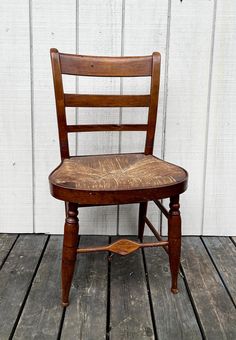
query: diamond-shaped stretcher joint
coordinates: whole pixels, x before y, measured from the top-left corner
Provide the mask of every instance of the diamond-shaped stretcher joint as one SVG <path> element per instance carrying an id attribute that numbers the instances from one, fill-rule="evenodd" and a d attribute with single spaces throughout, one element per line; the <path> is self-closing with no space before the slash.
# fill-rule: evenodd
<path id="1" fill-rule="evenodd" d="M 164 246 L 168 245 L 168 241 L 153 242 L 147 243 L 140 243 L 136 242 L 126 239 L 121 239 L 109 245 L 91 248 L 79 248 L 77 249 L 77 253 L 98 252 L 103 251 L 107 251 L 118 254 L 124 256 L 129 254 L 132 253 L 140 248 L 149 247 Z"/>

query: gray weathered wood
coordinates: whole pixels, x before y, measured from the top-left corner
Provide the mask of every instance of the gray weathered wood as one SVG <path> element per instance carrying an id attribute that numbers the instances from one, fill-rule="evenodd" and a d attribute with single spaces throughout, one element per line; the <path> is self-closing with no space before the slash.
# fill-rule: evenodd
<path id="1" fill-rule="evenodd" d="M 77 257 L 77 262 L 76 269 L 70 293 L 70 304 L 66 311 L 62 332 L 61 339 L 90 339 L 88 340 L 106 339 L 106 319 L 107 297 L 107 284 L 108 268 L 107 253 L 89 253 L 85 254 L 79 254 Z M 101 245 L 105 245 L 109 243 L 109 240 L 107 236 L 82 236 L 80 242 L 80 247 L 84 247 Z"/>
<path id="2" fill-rule="evenodd" d="M 61 281 L 60 276 L 61 272 L 60 268 L 62 247 L 62 236 L 51 236 L 41 263 L 35 278 L 22 315 L 20 319 L 14 335 L 14 339 L 56 339 L 58 332 L 63 309 L 62 308 L 60 302 L 60 295 Z"/>
<path id="3" fill-rule="evenodd" d="M 0 290 L 0 339 L 3 340 L 8 339 L 13 327 L 31 281 L 47 238 L 45 235 L 25 235 L 21 235 L 17 241 L 0 272 L 0 283 L 1 281 Z"/>
<path id="4" fill-rule="evenodd" d="M 15 241 L 17 237 L 17 234 L 0 234 L 0 268 L 7 255 Z"/>
<path id="5" fill-rule="evenodd" d="M 183 238 L 182 257 L 182 265 L 192 296 L 198 314 L 200 318 L 203 329 L 207 339 L 236 339 L 236 315 L 234 306 L 226 291 L 218 274 L 202 242 L 199 237 L 188 237 Z"/>
<path id="6" fill-rule="evenodd" d="M 233 236 L 232 239 L 233 242 L 236 246 L 236 236 Z"/>
<path id="7" fill-rule="evenodd" d="M 228 237 L 204 237 L 203 240 L 208 249 L 209 253 L 210 253 L 213 260 L 221 275 L 223 280 L 229 291 L 235 303 L 236 303 L 236 248 L 232 242 Z"/>
<path id="8" fill-rule="evenodd" d="M 111 265 L 110 294 L 110 338 L 119 340 L 122 339 L 143 339 L 154 339 L 154 334 L 151 316 L 144 268 L 141 250 L 139 250 L 127 256 L 120 256 L 115 254 L 112 258 Z M 112 238 L 112 242 L 118 239 L 115 237 Z M 134 236 L 131 240 L 138 240 Z"/>
<path id="9" fill-rule="evenodd" d="M 158 340 L 179 339 L 202 339 L 201 335 L 187 291 L 184 282 L 183 278 L 179 276 L 178 284 L 180 293 L 175 295 L 170 292 L 171 279 L 169 267 L 169 262 L 167 253 L 161 248 L 145 248 L 145 255 L 147 266 L 147 270 L 155 318 Z M 147 237 L 144 241 L 155 241 L 155 237 Z"/>

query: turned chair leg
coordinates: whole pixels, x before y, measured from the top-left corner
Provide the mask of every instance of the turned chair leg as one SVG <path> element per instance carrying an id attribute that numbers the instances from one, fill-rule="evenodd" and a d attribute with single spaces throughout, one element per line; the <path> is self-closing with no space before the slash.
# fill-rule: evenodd
<path id="1" fill-rule="evenodd" d="M 74 270 L 76 260 L 78 241 L 78 217 L 77 219 L 78 211 L 78 204 L 74 203 L 68 203 L 67 215 L 66 217 L 64 229 L 63 251 L 62 254 L 62 306 L 69 306 L 69 294 L 71 286 Z"/>
<path id="2" fill-rule="evenodd" d="M 139 217 L 138 232 L 138 236 L 141 241 L 143 238 L 145 223 L 145 219 L 147 211 L 147 206 L 148 202 L 142 202 L 141 204 L 140 202 L 139 213 Z"/>
<path id="3" fill-rule="evenodd" d="M 170 207 L 168 221 L 168 241 L 169 259 L 172 282 L 171 290 L 174 294 L 178 293 L 177 283 L 180 264 L 181 244 L 181 220 L 180 213 L 179 196 L 175 196 L 170 198 Z"/>

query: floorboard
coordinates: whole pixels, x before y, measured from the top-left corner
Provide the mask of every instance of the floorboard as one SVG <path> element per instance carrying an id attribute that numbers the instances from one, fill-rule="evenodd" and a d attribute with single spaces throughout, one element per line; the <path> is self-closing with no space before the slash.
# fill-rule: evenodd
<path id="1" fill-rule="evenodd" d="M 47 239 L 47 236 L 43 235 L 21 235 L 16 242 L 0 272 L 0 340 L 10 339 L 9 338 L 14 328 L 19 313 L 22 307 L 36 269 Z"/>
<path id="2" fill-rule="evenodd" d="M 154 331 L 152 323 L 146 280 L 141 250 L 139 250 L 127 256 L 120 256 L 116 254 L 112 256 L 111 265 L 110 290 L 110 338 L 113 340 L 127 339 L 128 340 L 154 339 Z M 118 239 L 112 236 L 112 242 Z M 138 239 L 132 237 L 131 239 L 135 241 Z"/>
<path id="3" fill-rule="evenodd" d="M 88 253 L 86 254 L 78 254 L 77 261 L 76 270 L 72 285 L 70 297 L 70 304 L 66 311 L 62 331 L 61 339 L 69 340 L 78 339 L 101 340 L 106 338 L 106 323 L 107 301 L 107 282 L 108 268 L 107 253 Z M 109 243 L 109 238 L 106 236 L 82 236 L 80 242 L 80 247 L 87 247 L 92 246 L 105 245 Z"/>
<path id="4" fill-rule="evenodd" d="M 208 250 L 209 253 L 217 269 L 233 300 L 236 306 L 236 248 L 232 242 L 229 237 L 203 237 L 203 241 Z"/>
<path id="5" fill-rule="evenodd" d="M 234 306 L 205 248 L 200 238 L 198 237 L 183 237 L 182 257 L 183 257 L 182 265 L 187 282 L 198 314 L 201 321 L 203 331 L 207 339 L 236 339 L 236 315 Z"/>
<path id="6" fill-rule="evenodd" d="M 127 256 L 112 255 L 108 262 L 108 253 L 79 254 L 71 290 L 69 307 L 62 309 L 60 300 L 62 236 L 32 235 L 14 235 L 0 234 L 0 291 L 0 340 L 15 339 L 21 340 L 36 339 L 52 339 L 127 340 L 156 339 L 160 340 L 179 339 L 236 340 L 236 313 L 235 309 L 236 265 L 236 238 L 222 237 L 183 237 L 182 256 L 182 270 L 185 277 L 179 276 L 179 294 L 173 295 L 170 291 L 170 274 L 167 254 L 160 248 L 149 248 L 137 251 Z M 109 244 L 109 236 L 81 236 L 80 247 Z M 154 239 L 146 236 L 145 241 L 151 241 Z M 110 241 L 115 242 L 118 237 L 112 237 Z M 132 236 L 133 241 L 138 239 Z"/>
<path id="7" fill-rule="evenodd" d="M 14 335 L 14 339 L 22 339 L 26 340 L 35 339 L 56 339 L 58 332 L 63 309 L 60 304 L 60 272 L 61 260 L 62 238 L 61 236 L 51 236 L 42 260 L 36 275 L 27 300 L 25 307 L 18 324 Z"/>
<path id="8" fill-rule="evenodd" d="M 179 289 L 179 294 L 173 295 L 170 290 L 171 279 L 169 267 L 169 262 L 167 253 L 162 248 L 158 247 L 159 248 L 147 248 L 144 250 L 147 267 L 147 271 L 155 318 L 158 340 L 179 339 L 202 339 L 201 333 L 193 310 L 183 278 L 179 275 L 178 283 Z M 155 242 L 155 238 L 151 238 L 152 242 Z M 145 238 L 147 242 L 150 238 Z"/>
<path id="9" fill-rule="evenodd" d="M 0 234 L 0 268 L 1 268 L 8 255 L 8 254 L 15 242 L 18 236 L 18 234 Z"/>

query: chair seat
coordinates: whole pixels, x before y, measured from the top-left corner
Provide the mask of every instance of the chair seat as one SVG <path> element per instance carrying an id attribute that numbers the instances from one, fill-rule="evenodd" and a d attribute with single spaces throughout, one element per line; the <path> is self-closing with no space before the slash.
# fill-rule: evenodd
<path id="1" fill-rule="evenodd" d="M 138 154 L 122 154 L 95 156 L 88 156 L 72 157 L 64 160 L 57 169 L 55 169 L 49 177 L 51 188 L 51 192 L 54 197 L 64 200 L 80 203 L 102 204 L 135 202 L 144 201 L 151 199 L 168 197 L 171 188 L 171 195 L 176 187 L 176 195 L 186 190 L 187 184 L 187 172 L 182 168 L 159 159 L 152 155 Z M 118 197 L 127 192 L 127 199 L 120 201 Z"/>

